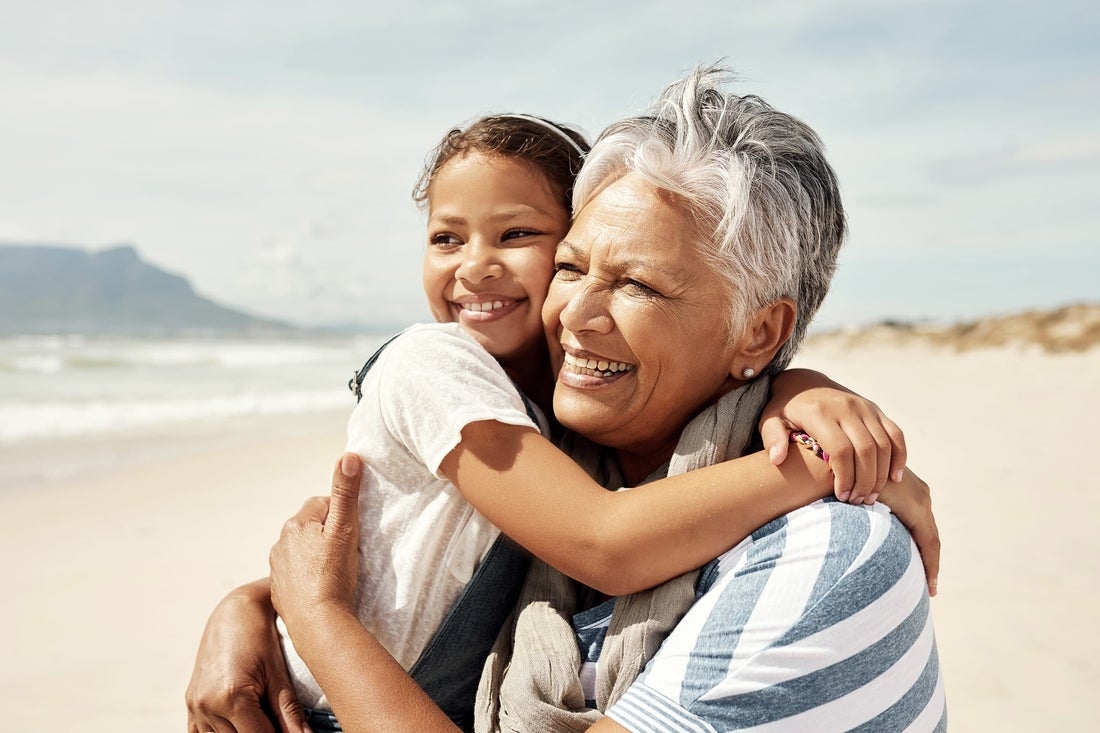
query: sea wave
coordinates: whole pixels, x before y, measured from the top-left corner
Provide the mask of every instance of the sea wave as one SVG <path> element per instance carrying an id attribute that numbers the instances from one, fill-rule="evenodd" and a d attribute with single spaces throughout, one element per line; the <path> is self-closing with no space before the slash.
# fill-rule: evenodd
<path id="1" fill-rule="evenodd" d="M 23 337 L 0 342 L 0 371 L 54 374 L 64 371 L 121 368 L 212 366 L 231 368 L 266 367 L 302 365 L 342 358 L 368 348 L 365 344 L 375 344 L 379 339 L 364 339 L 351 342 L 253 342 L 245 341 L 225 342 L 192 340 L 170 341 L 91 341 L 74 337 Z"/>
<path id="2" fill-rule="evenodd" d="M 44 402 L 20 405 L 0 405 L 0 444 L 18 443 L 23 440 L 133 431 L 143 428 L 243 416 L 258 416 L 295 413 L 350 407 L 349 395 L 330 390 L 322 392 L 290 392 L 274 394 L 260 392 L 182 400 L 123 400 L 99 401 L 77 404 L 66 402 Z"/>
<path id="3" fill-rule="evenodd" d="M 287 341 L 170 339 L 92 339 L 61 337 L 25 337 L 0 340 L 0 446 L 43 438 L 123 432 L 195 421 L 254 415 L 268 415 L 347 407 L 355 404 L 346 387 L 348 377 L 374 350 L 382 339 L 370 338 Z"/>

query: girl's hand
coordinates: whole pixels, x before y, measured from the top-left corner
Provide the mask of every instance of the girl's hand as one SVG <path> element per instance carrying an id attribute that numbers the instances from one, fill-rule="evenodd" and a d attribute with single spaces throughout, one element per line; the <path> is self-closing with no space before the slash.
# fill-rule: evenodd
<path id="1" fill-rule="evenodd" d="M 293 638 L 301 624 L 308 623 L 311 613 L 325 605 L 346 609 L 354 615 L 354 592 L 357 584 L 359 523 L 358 510 L 361 464 L 359 456 L 345 453 L 334 470 L 331 497 L 314 497 L 308 500 L 297 514 L 285 523 L 279 539 L 269 554 L 272 602 Z"/>
<path id="2" fill-rule="evenodd" d="M 773 464 L 779 465 L 786 459 L 790 432 L 801 429 L 814 437 L 828 455 L 834 478 L 834 491 L 838 499 L 852 503 L 874 503 L 889 478 L 895 481 L 901 481 L 907 457 L 904 436 L 900 428 L 874 404 L 818 372 L 805 369 L 790 369 L 772 379 L 772 398 L 762 413 L 759 427 L 764 444 Z"/>

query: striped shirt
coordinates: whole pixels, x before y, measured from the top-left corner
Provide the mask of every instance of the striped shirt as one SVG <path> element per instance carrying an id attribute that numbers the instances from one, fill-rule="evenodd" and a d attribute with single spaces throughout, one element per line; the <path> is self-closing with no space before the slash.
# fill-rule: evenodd
<path id="1" fill-rule="evenodd" d="M 788 733 L 807 731 L 946 731 L 946 706 L 922 564 L 913 542 L 900 522 L 883 506 L 863 507 L 827 500 L 799 509 L 765 526 L 706 568 L 700 582 L 700 597 L 624 696 L 606 714 L 634 733 L 680 731 L 752 731 L 756 733 Z M 590 611 L 587 618 L 578 618 L 578 630 L 599 628 Z M 590 638 L 581 651 L 600 650 Z"/>

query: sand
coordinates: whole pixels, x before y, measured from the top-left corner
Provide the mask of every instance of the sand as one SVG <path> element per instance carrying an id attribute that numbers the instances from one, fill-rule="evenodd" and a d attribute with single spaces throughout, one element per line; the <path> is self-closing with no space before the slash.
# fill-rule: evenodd
<path id="1" fill-rule="evenodd" d="M 33 485 L 9 477 L 0 487 L 0 562 L 7 591 L 0 607 L 0 628 L 7 630 L 0 672 L 3 731 L 184 731 L 183 695 L 208 611 L 228 589 L 266 572 L 266 553 L 283 522 L 309 494 L 323 493 L 343 440 L 344 413 L 327 413 L 238 423 L 180 433 L 26 447 L 0 454 L 6 468 L 30 460 L 55 462 L 58 479 Z M 1100 517 L 1100 476 L 1091 464 L 1098 438 L 1090 420 L 1100 409 L 1100 350 L 1062 356 L 1001 349 L 956 353 L 923 347 L 863 347 L 854 352 L 826 345 L 805 352 L 799 363 L 819 368 L 878 401 L 906 430 L 913 468 L 931 484 L 944 543 L 940 594 L 932 603 L 954 731 L 1098 730 L 1100 711 L 1089 701 L 1100 678 L 1100 642 L 1088 619 L 1100 619 L 1100 546 L 1094 526 Z M 77 474 L 65 470 L 66 456 L 128 455 Z"/>

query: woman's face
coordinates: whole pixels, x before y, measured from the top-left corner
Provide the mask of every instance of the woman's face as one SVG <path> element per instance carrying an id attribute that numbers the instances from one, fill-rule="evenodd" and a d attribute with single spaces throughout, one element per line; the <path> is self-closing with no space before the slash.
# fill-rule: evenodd
<path id="1" fill-rule="evenodd" d="M 554 250 L 568 227 L 569 215 L 545 178 L 532 165 L 514 159 L 473 153 L 452 159 L 437 172 L 431 184 L 427 241 L 422 274 L 423 285 L 433 315 L 439 322 L 458 322 L 492 355 L 502 360 L 525 356 L 529 350 L 543 350 L 541 311 L 552 272 Z"/>
<path id="2" fill-rule="evenodd" d="M 671 455 L 682 428 L 701 408 L 735 386 L 730 372 L 736 368 L 737 346 L 728 336 L 727 325 L 731 299 L 728 283 L 706 263 L 697 248 L 695 224 L 677 206 L 677 202 L 635 174 L 628 174 L 603 190 L 580 211 L 556 254 L 555 273 L 544 310 L 551 352 L 558 374 L 554 397 L 554 412 L 562 424 L 601 444 L 652 457 L 657 466 Z"/>

